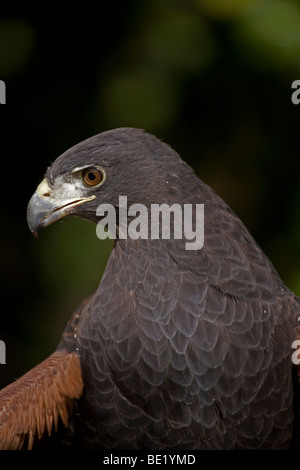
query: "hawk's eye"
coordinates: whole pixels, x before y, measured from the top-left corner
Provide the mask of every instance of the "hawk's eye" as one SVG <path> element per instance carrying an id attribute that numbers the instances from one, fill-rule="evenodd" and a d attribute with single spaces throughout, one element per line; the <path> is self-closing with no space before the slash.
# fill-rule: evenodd
<path id="1" fill-rule="evenodd" d="M 98 185 L 103 181 L 104 177 L 104 172 L 99 169 L 95 167 L 91 167 L 84 170 L 83 169 L 82 175 L 83 181 L 89 186 L 94 186 Z"/>

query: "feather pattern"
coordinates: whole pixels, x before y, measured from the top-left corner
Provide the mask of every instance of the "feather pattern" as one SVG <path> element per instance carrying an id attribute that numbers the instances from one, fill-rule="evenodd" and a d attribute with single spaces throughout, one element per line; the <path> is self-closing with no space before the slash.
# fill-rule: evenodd
<path id="1" fill-rule="evenodd" d="M 40 439 L 46 431 L 50 435 L 53 428 L 57 429 L 59 417 L 65 426 L 68 426 L 69 417 L 72 411 L 73 402 L 81 396 L 83 387 L 81 376 L 79 359 L 76 353 L 69 354 L 65 351 L 57 351 L 48 358 L 17 380 L 0 391 L 0 449 L 20 449 L 26 444 L 27 448 L 31 449 L 35 439 Z"/>

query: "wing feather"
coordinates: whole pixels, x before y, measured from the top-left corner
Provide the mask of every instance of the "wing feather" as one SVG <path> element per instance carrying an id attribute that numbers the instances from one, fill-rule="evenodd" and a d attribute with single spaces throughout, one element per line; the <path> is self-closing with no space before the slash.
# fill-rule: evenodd
<path id="1" fill-rule="evenodd" d="M 13 450 L 22 448 L 27 442 L 27 448 L 32 449 L 35 438 L 40 439 L 46 430 L 50 436 L 53 426 L 56 430 L 59 417 L 67 427 L 74 400 L 82 396 L 83 384 L 79 359 L 77 353 L 70 353 L 64 350 L 55 352 L 45 360 L 17 380 L 0 391 L 0 449 L 5 450 L 9 449 Z"/>

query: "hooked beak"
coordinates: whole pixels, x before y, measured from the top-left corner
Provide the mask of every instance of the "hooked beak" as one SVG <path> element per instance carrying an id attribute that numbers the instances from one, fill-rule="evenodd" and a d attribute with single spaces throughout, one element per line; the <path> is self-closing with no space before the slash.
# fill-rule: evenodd
<path id="1" fill-rule="evenodd" d="M 57 221 L 65 217 L 74 213 L 74 208 L 95 198 L 95 196 L 74 198 L 69 199 L 56 196 L 49 186 L 47 179 L 45 178 L 37 188 L 30 200 L 27 209 L 27 222 L 30 230 L 35 237 L 39 237 L 37 233 L 39 228 L 48 226 Z"/>

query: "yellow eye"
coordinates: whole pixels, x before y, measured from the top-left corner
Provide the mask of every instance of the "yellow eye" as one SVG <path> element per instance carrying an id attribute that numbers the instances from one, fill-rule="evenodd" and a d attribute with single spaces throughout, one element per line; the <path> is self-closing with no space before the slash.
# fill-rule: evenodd
<path id="1" fill-rule="evenodd" d="M 91 167 L 86 169 L 82 172 L 82 177 L 84 182 L 89 186 L 95 186 L 100 184 L 104 179 L 104 172 L 99 169 L 95 167 Z"/>

